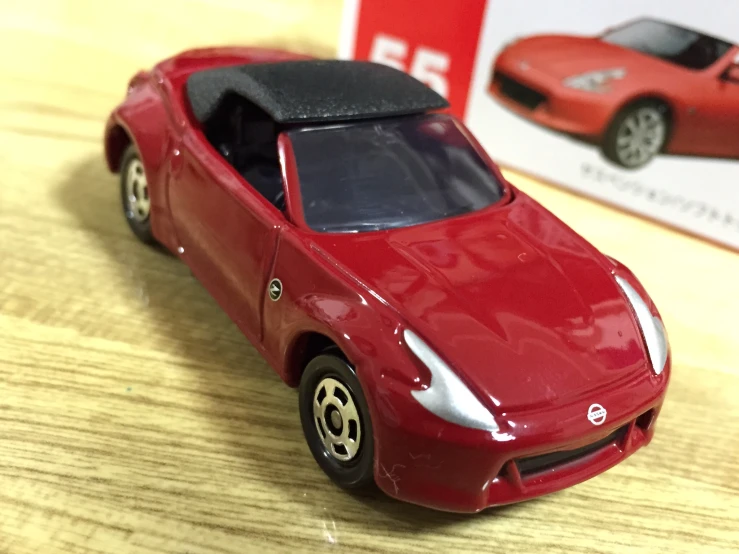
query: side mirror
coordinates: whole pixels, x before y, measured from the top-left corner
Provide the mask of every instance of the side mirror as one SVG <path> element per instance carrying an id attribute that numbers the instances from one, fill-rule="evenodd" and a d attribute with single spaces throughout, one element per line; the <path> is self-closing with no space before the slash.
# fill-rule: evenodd
<path id="1" fill-rule="evenodd" d="M 731 64 L 725 71 L 722 75 L 723 80 L 735 83 L 739 83 L 739 65 L 735 64 Z"/>

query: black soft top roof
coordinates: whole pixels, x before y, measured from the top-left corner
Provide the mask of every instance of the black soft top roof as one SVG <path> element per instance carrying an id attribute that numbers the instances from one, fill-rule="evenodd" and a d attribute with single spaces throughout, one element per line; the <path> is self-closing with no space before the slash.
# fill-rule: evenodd
<path id="1" fill-rule="evenodd" d="M 235 93 L 257 105 L 278 123 L 317 122 L 374 118 L 413 114 L 448 107 L 447 100 L 414 78 L 399 70 L 372 62 L 340 60 L 302 60 L 221 67 L 194 72 L 187 80 L 186 91 L 194 115 L 202 123 L 214 113 L 222 99 L 229 93 Z"/>

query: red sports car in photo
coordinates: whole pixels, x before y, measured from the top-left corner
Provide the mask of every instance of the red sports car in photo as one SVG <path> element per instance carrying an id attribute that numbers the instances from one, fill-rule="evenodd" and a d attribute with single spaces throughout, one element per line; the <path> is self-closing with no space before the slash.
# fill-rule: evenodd
<path id="1" fill-rule="evenodd" d="M 288 385 L 299 388 L 298 410 L 307 443 L 320 468 L 341 487 L 357 488 L 374 482 L 390 496 L 439 509 L 470 512 L 534 497 L 581 482 L 615 465 L 651 440 L 670 376 L 669 346 L 660 317 L 648 294 L 628 269 L 601 253 L 531 198 L 510 184 L 462 124 L 444 111 L 446 100 L 396 68 L 366 62 L 305 59 L 281 52 L 240 47 L 187 51 L 133 77 L 124 102 L 111 113 L 104 137 L 109 170 L 120 174 L 122 207 L 131 229 L 142 241 L 159 243 L 180 257 Z"/>
<path id="2" fill-rule="evenodd" d="M 559 35 L 539 35 L 515 41 L 504 48 L 495 61 L 489 87 L 491 94 L 506 107 L 543 126 L 597 142 L 608 159 L 625 168 L 640 168 L 661 152 L 688 155 L 739 158 L 739 48 L 729 42 L 667 22 L 650 19 L 640 19 L 609 30 L 600 36 L 590 37 Z"/>

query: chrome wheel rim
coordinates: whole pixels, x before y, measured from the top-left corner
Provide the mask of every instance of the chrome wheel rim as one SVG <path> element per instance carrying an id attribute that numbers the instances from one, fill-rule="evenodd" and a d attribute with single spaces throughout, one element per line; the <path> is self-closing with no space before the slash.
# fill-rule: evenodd
<path id="1" fill-rule="evenodd" d="M 666 124 L 662 113 L 655 107 L 648 106 L 637 109 L 625 118 L 618 130 L 616 138 L 616 151 L 618 158 L 625 166 L 632 167 L 641 165 L 657 154 L 661 150 L 666 134 Z"/>
<path id="2" fill-rule="evenodd" d="M 323 378 L 316 388 L 313 401 L 313 416 L 319 437 L 330 455 L 335 459 L 342 462 L 347 462 L 355 458 L 361 445 L 362 431 L 359 414 L 354 399 L 348 389 L 339 381 L 331 377 Z"/>
<path id="3" fill-rule="evenodd" d="M 148 191 L 148 185 L 143 165 L 139 159 L 134 159 L 128 164 L 125 182 L 126 210 L 128 217 L 137 221 L 142 222 L 148 219 L 150 211 L 150 201 Z"/>

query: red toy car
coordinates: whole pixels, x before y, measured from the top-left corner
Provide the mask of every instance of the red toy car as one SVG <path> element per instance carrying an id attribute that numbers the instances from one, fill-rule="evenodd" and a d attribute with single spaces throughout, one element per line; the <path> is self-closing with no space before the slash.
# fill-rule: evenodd
<path id="1" fill-rule="evenodd" d="M 674 154 L 737 158 L 739 152 L 739 47 L 723 40 L 669 23 L 650 19 L 640 19 L 612 29 L 597 37 L 551 35 L 528 37 L 508 45 L 495 60 L 489 91 L 505 106 L 541 125 L 599 143 L 607 158 L 625 168 L 640 168 L 661 151 Z"/>
<path id="2" fill-rule="evenodd" d="M 508 183 L 462 124 L 442 111 L 446 100 L 401 71 L 369 62 L 300 59 L 285 53 L 255 49 L 227 48 L 185 52 L 133 77 L 125 99 L 108 121 L 104 146 L 110 170 L 121 174 L 122 206 L 133 232 L 146 242 L 157 241 L 180 256 L 287 384 L 299 387 L 299 409 L 306 440 L 318 464 L 337 484 L 351 489 L 374 481 L 388 494 L 407 501 L 452 511 L 472 511 L 529 498 L 570 486 L 602 472 L 650 441 L 669 379 L 669 350 L 661 320 L 647 293 L 627 269 L 603 255 L 545 209 Z"/>

